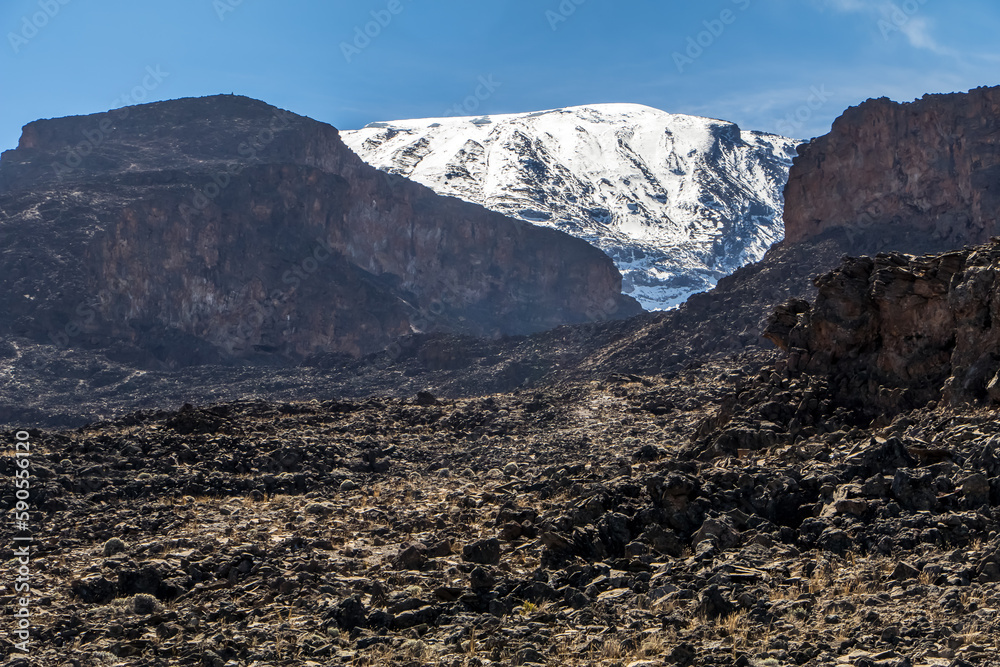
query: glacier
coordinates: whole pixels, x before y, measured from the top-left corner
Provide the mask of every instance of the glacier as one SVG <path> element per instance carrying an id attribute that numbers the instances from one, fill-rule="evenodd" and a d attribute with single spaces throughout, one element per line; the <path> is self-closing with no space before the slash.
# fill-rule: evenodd
<path id="1" fill-rule="evenodd" d="M 623 291 L 637 299 L 647 311 L 673 309 L 693 294 L 711 289 L 720 278 L 751 262 L 758 261 L 770 246 L 783 238 L 782 195 L 798 140 L 764 132 L 742 130 L 732 122 L 666 112 L 638 104 L 597 104 L 530 113 L 403 120 L 372 123 L 359 130 L 341 131 L 344 142 L 369 164 L 426 185 L 439 194 L 457 197 L 532 223 L 553 227 L 588 241 L 610 256 L 623 274 Z"/>

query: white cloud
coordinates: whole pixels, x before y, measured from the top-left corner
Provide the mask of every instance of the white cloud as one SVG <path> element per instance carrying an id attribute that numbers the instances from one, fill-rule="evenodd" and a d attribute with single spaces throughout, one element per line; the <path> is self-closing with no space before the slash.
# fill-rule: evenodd
<path id="1" fill-rule="evenodd" d="M 848 13 L 861 13 L 871 16 L 875 21 L 880 34 L 888 41 L 894 34 L 899 33 L 904 36 L 913 48 L 924 50 L 943 56 L 957 56 L 956 52 L 939 44 L 931 34 L 933 23 L 928 17 L 920 15 L 923 3 L 910 2 L 901 6 L 890 0 L 823 0 L 823 5 L 838 11 Z"/>
<path id="2" fill-rule="evenodd" d="M 918 16 L 909 17 L 909 19 L 898 27 L 907 38 L 910 44 L 915 48 L 928 50 L 939 55 L 953 56 L 957 54 L 953 51 L 939 45 L 930 33 L 931 23 L 927 18 Z"/>

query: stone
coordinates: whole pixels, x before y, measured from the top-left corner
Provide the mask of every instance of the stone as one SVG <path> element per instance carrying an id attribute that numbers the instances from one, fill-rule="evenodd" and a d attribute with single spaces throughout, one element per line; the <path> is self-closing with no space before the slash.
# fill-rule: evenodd
<path id="1" fill-rule="evenodd" d="M 899 561 L 890 576 L 893 580 L 900 581 L 916 578 L 919 576 L 920 572 L 917 568 L 904 561 Z"/>
<path id="2" fill-rule="evenodd" d="M 416 396 L 415 403 L 420 406 L 432 406 L 439 404 L 438 400 L 433 393 L 426 391 L 419 391 Z"/>
<path id="3" fill-rule="evenodd" d="M 513 521 L 505 523 L 500 532 L 500 539 L 510 542 L 516 540 L 521 536 L 523 531 L 521 524 Z"/>
<path id="4" fill-rule="evenodd" d="M 835 513 L 849 515 L 857 517 L 861 517 L 865 515 L 869 508 L 869 504 L 865 500 L 859 499 L 842 499 L 834 502 L 834 507 Z"/>
<path id="5" fill-rule="evenodd" d="M 841 529 L 832 526 L 823 530 L 817 541 L 817 545 L 824 550 L 839 554 L 845 554 L 853 545 L 853 540 L 847 532 Z"/>
<path id="6" fill-rule="evenodd" d="M 655 552 L 675 557 L 680 556 L 684 548 L 684 544 L 674 531 L 665 528 L 657 524 L 653 524 L 646 529 L 641 536 L 641 539 L 650 545 Z"/>
<path id="7" fill-rule="evenodd" d="M 635 558 L 647 555 L 650 551 L 650 547 L 646 544 L 640 541 L 633 541 L 626 545 L 625 550 L 625 557 Z"/>
<path id="8" fill-rule="evenodd" d="M 806 318 L 799 318 L 791 329 L 789 316 L 776 312 L 766 335 L 781 348 L 803 350 L 811 359 L 804 370 L 844 377 L 858 377 L 873 370 L 878 383 L 843 383 L 844 400 L 864 400 L 872 414 L 881 410 L 896 413 L 940 400 L 951 406 L 992 400 L 986 388 L 1000 365 L 991 355 L 993 335 L 989 295 L 1000 289 L 1000 244 L 991 244 L 917 258 L 897 252 L 845 258 L 837 268 L 816 278 L 817 295 Z M 911 453 L 925 456 L 930 463 L 947 456 L 946 450 L 924 451 L 913 447 Z M 880 469 L 889 472 L 902 465 L 897 456 Z M 863 461 L 866 472 L 876 472 L 875 461 Z"/>
<path id="9" fill-rule="evenodd" d="M 631 535 L 628 526 L 628 517 L 620 513 L 607 513 L 598 521 L 597 528 L 599 539 L 610 555 L 619 556 L 624 554 L 625 547 L 631 540 Z"/>
<path id="10" fill-rule="evenodd" d="M 692 665 L 697 657 L 697 652 L 692 644 L 685 642 L 676 646 L 670 653 L 667 658 L 671 665 L 678 667 L 688 667 Z"/>
<path id="11" fill-rule="evenodd" d="M 474 563 L 490 565 L 496 565 L 500 563 L 501 547 L 499 540 L 495 538 L 488 538 L 463 546 L 463 560 Z"/>
<path id="12" fill-rule="evenodd" d="M 451 539 L 444 538 L 433 543 L 428 547 L 426 549 L 426 555 L 431 558 L 439 558 L 446 557 L 452 554 L 453 550 L 453 543 Z"/>
<path id="13" fill-rule="evenodd" d="M 159 593 L 163 578 L 161 572 L 154 566 L 148 565 L 138 569 L 124 568 L 118 572 L 118 591 L 120 595 L 129 596 L 144 593 L 155 595 Z"/>
<path id="14" fill-rule="evenodd" d="M 544 655 L 535 648 L 525 648 L 517 652 L 514 658 L 513 665 L 538 664 L 546 664 L 547 661 Z"/>
<path id="15" fill-rule="evenodd" d="M 306 513 L 321 516 L 329 516 L 333 511 L 333 507 L 326 503 L 319 503 L 317 502 L 308 504 L 305 508 Z"/>
<path id="16" fill-rule="evenodd" d="M 427 562 L 427 550 L 423 545 L 417 544 L 410 544 L 401 550 L 396 556 L 395 561 L 398 567 L 409 570 L 419 570 L 423 569 Z"/>
<path id="17" fill-rule="evenodd" d="M 701 527 L 695 533 L 692 537 L 692 543 L 697 544 L 705 540 L 712 539 L 716 540 L 721 548 L 728 549 L 738 545 L 740 538 L 740 533 L 731 524 L 728 519 L 714 519 L 710 518 L 705 520 Z"/>
<path id="18" fill-rule="evenodd" d="M 649 462 L 657 460 L 663 457 L 665 452 L 662 449 L 651 444 L 645 444 L 633 453 L 633 460 Z"/>
<path id="19" fill-rule="evenodd" d="M 328 616 L 340 629 L 347 630 L 351 630 L 365 624 L 367 613 L 359 595 L 354 595 L 344 599 L 337 603 Z"/>
<path id="20" fill-rule="evenodd" d="M 960 482 L 960 490 L 965 500 L 967 507 L 975 509 L 989 504 L 991 489 L 989 481 L 987 477 L 981 473 L 976 473 L 963 478 Z"/>
<path id="21" fill-rule="evenodd" d="M 496 584 L 496 577 L 488 570 L 478 565 L 470 574 L 471 586 L 475 591 L 480 592 L 487 591 L 493 588 Z"/>
<path id="22" fill-rule="evenodd" d="M 117 591 L 117 587 L 115 583 L 100 575 L 74 581 L 71 586 L 73 593 L 85 603 L 90 604 L 101 604 L 106 603 L 114 599 Z"/>
<path id="23" fill-rule="evenodd" d="M 896 471 L 892 484 L 892 492 L 899 504 L 904 508 L 917 511 L 933 509 L 937 504 L 937 496 L 931 485 L 934 475 L 930 472 L 919 472 L 907 469 L 901 469 Z"/>
<path id="24" fill-rule="evenodd" d="M 718 585 L 713 584 L 702 591 L 699 595 L 699 608 L 708 618 L 715 618 L 728 615 L 735 610 L 735 605 L 727 599 L 722 593 Z"/>

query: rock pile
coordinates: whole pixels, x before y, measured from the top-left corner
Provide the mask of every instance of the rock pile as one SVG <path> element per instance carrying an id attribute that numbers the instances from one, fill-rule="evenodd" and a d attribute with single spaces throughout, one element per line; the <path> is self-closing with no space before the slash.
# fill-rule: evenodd
<path id="1" fill-rule="evenodd" d="M 742 665 L 991 665 L 1000 649 L 1000 429 L 991 413 L 941 406 L 907 412 L 882 428 L 813 419 L 805 381 L 729 360 L 662 378 L 627 377 L 468 400 L 433 397 L 277 404 L 241 403 L 134 415 L 72 431 L 37 433 L 36 477 L 37 653 L 53 664 L 240 665 Z M 748 426 L 746 406 L 734 399 L 773 384 L 780 393 L 763 412 L 803 407 Z"/>

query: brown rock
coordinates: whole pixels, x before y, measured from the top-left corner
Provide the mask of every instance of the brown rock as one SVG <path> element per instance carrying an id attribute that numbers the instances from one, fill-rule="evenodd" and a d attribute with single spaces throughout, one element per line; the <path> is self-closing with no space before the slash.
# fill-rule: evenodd
<path id="1" fill-rule="evenodd" d="M 412 544 L 400 551 L 395 560 L 396 564 L 401 568 L 409 570 L 419 570 L 423 568 L 427 561 L 426 548 L 418 544 Z"/>
<path id="2" fill-rule="evenodd" d="M 906 562 L 900 561 L 891 574 L 891 578 L 895 580 L 900 581 L 911 579 L 918 577 L 920 573 L 918 569 Z"/>
<path id="3" fill-rule="evenodd" d="M 501 548 L 499 540 L 495 538 L 482 540 L 463 546 L 463 560 L 474 563 L 491 565 L 495 565 L 499 563 L 501 554 Z"/>
<path id="4" fill-rule="evenodd" d="M 883 224 L 906 228 L 912 235 L 936 237 L 956 248 L 968 243 L 982 243 L 999 230 L 1000 192 L 988 185 L 996 182 L 1000 163 L 994 139 L 1000 114 L 1000 87 L 974 89 L 966 94 L 930 95 L 911 103 L 899 104 L 882 97 L 849 109 L 835 121 L 830 133 L 800 147 L 785 192 L 786 242 L 796 244 L 834 228 L 861 232 L 866 227 Z"/>
<path id="5" fill-rule="evenodd" d="M 882 408 L 905 409 L 943 398 L 951 404 L 994 400 L 1000 363 L 991 352 L 1000 346 L 1000 328 L 994 325 L 995 294 L 1000 293 L 1000 242 L 957 251 L 918 257 L 897 253 L 846 259 L 838 268 L 815 279 L 819 294 L 806 319 L 801 317 L 791 329 L 788 308 L 778 309 L 766 334 L 785 350 L 799 344 L 808 354 L 808 363 L 801 370 L 854 376 L 871 372 L 871 381 L 863 389 L 874 393 L 869 398 Z"/>
<path id="6" fill-rule="evenodd" d="M 961 491 L 969 507 L 973 508 L 982 506 L 989 503 L 990 495 L 990 484 L 988 478 L 981 473 L 975 473 L 961 480 Z"/>
<path id="7" fill-rule="evenodd" d="M 519 538 L 522 533 L 522 527 L 518 522 L 510 521 L 503 526 L 500 533 L 500 538 L 506 541 L 513 541 Z"/>

